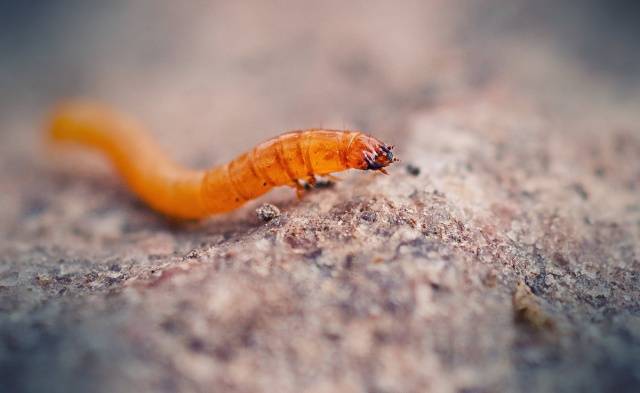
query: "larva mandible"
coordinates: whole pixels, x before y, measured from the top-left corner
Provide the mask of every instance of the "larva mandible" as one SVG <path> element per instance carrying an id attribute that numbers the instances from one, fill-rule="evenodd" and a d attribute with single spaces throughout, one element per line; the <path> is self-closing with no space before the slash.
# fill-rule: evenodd
<path id="1" fill-rule="evenodd" d="M 313 185 L 316 175 L 325 175 L 349 169 L 376 170 L 386 173 L 384 168 L 396 160 L 393 155 L 392 148 L 375 138 L 356 131 L 346 131 L 314 129 L 286 133 L 265 142 L 227 163 L 208 170 L 195 170 L 187 169 L 173 162 L 143 128 L 131 119 L 113 112 L 107 108 L 97 104 L 85 102 L 71 102 L 62 105 L 54 111 L 49 128 L 49 137 L 55 141 L 70 141 L 94 148 L 106 155 L 132 191 L 155 210 L 172 217 L 194 219 L 232 210 L 278 186 L 288 185 L 296 188 L 300 196 L 303 179 Z"/>

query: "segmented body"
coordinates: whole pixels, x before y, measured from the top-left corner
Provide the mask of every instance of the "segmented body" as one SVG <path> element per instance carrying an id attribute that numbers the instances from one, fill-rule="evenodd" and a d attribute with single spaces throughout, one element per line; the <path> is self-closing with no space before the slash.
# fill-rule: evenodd
<path id="1" fill-rule="evenodd" d="M 71 141 L 92 147 L 104 153 L 113 164 L 131 190 L 154 209 L 167 215 L 179 218 L 199 218 L 232 210 L 278 186 L 288 185 L 299 189 L 299 180 L 313 181 L 315 175 L 325 175 L 351 168 L 380 170 L 394 160 L 389 147 L 375 139 L 356 131 L 346 131 L 315 129 L 287 133 L 267 141 L 227 163 L 208 170 L 189 170 L 171 161 L 144 129 L 133 120 L 120 116 L 101 106 L 82 102 L 63 105 L 54 113 L 49 132 L 52 139 L 58 141 Z"/>

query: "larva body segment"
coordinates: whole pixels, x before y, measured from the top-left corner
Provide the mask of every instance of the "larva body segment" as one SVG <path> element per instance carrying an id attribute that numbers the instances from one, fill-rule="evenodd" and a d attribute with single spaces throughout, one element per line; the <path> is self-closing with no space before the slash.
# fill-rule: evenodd
<path id="1" fill-rule="evenodd" d="M 314 129 L 287 133 L 266 141 L 247 153 L 241 155 L 224 166 L 219 171 L 216 167 L 205 175 L 203 191 L 203 198 L 210 213 L 217 213 L 235 209 L 249 200 L 257 198 L 277 186 L 297 186 L 297 181 L 311 178 L 315 175 L 323 175 L 348 169 L 345 163 L 339 157 L 344 156 L 346 145 L 341 145 L 344 135 L 358 135 L 358 132 L 327 131 Z M 222 177 L 227 179 L 228 185 L 218 181 Z M 224 192 L 229 193 L 233 194 L 226 197 L 219 197 Z"/>
<path id="2" fill-rule="evenodd" d="M 51 139 L 59 141 L 71 141 L 91 147 L 103 152 L 116 168 L 132 191 L 153 208 L 169 216 L 180 218 L 199 218 L 232 210 L 278 186 L 286 185 L 299 188 L 299 180 L 313 180 L 315 175 L 325 175 L 351 168 L 381 170 L 395 160 L 390 147 L 374 138 L 355 131 L 343 131 L 314 129 L 286 133 L 263 143 L 226 164 L 204 171 L 186 169 L 172 161 L 137 123 L 132 120 L 117 115 L 100 106 L 81 102 L 63 105 L 54 113 L 49 132 Z"/>

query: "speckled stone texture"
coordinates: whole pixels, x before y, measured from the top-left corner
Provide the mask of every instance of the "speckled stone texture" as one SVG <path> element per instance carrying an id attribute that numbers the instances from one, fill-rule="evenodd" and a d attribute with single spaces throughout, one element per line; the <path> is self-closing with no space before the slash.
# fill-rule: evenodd
<path id="1" fill-rule="evenodd" d="M 149 6 L 113 6 L 97 11 L 98 21 L 71 30 L 84 33 L 96 24 L 103 29 L 86 37 L 93 49 L 83 66 L 68 70 L 62 55 L 52 57 L 50 73 L 33 78 L 41 81 L 65 74 L 75 83 L 31 88 L 31 95 L 18 95 L 19 104 L 4 112 L 0 148 L 0 390 L 8 392 L 534 392 L 640 391 L 640 101 L 636 92 L 533 40 L 484 32 L 488 45 L 468 30 L 478 11 L 458 4 L 352 5 L 310 3 L 283 9 L 262 4 L 176 7 L 171 1 L 151 15 L 166 26 L 155 37 L 135 36 L 122 49 L 111 42 L 147 25 Z M 298 202 L 290 189 L 274 193 L 236 212 L 201 222 L 170 222 L 136 201 L 104 165 L 90 156 L 48 150 L 39 140 L 43 112 L 58 97 L 78 93 L 94 95 L 139 116 L 175 157 L 194 166 L 220 163 L 278 131 L 320 125 L 364 128 L 398 147 L 400 160 L 388 176 L 350 171 L 334 186 L 315 190 Z M 109 68 L 101 62 L 115 54 L 122 58 Z"/>

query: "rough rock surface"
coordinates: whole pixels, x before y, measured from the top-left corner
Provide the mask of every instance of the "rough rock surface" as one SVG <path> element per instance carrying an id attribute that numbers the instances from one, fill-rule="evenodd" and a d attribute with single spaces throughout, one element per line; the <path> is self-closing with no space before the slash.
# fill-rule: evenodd
<path id="1" fill-rule="evenodd" d="M 38 142 L 41 108 L 35 104 L 4 117 L 0 159 L 0 383 L 4 391 L 84 392 L 173 391 L 366 392 L 637 391 L 640 386 L 640 117 L 633 109 L 639 98 L 534 44 L 522 55 L 522 44 L 505 46 L 493 58 L 459 42 L 427 5 L 398 8 L 382 4 L 368 14 L 354 6 L 339 11 L 351 24 L 335 25 L 335 7 L 282 12 L 258 4 L 260 19 L 248 22 L 242 5 L 203 10 L 188 28 L 195 43 L 161 48 L 187 58 L 175 68 L 191 66 L 185 75 L 168 77 L 175 70 L 125 62 L 140 78 L 95 66 L 98 79 L 86 91 L 126 106 L 151 124 L 153 132 L 185 162 L 202 165 L 225 160 L 279 128 L 291 128 L 323 119 L 362 127 L 398 145 L 402 161 L 386 176 L 350 172 L 334 187 L 316 190 L 298 202 L 291 192 L 277 192 L 237 212 L 198 223 L 169 222 L 138 203 L 109 172 L 85 157 L 41 155 Z M 235 47 L 202 38 L 206 29 L 237 34 L 248 27 L 260 40 L 238 38 Z M 267 222 L 256 217 L 255 208 L 267 200 L 281 211 Z M 323 30 L 291 16 L 299 12 L 312 13 Z M 154 16 L 178 23 L 195 12 Z M 147 83 L 155 100 L 142 99 L 136 86 Z M 379 31 L 389 18 L 404 21 L 393 31 Z M 61 94 L 56 90 L 38 99 L 42 105 Z M 282 71 L 281 55 L 297 52 Z M 274 92 L 289 77 L 300 83 Z M 222 26 L 212 27 L 206 23 L 214 14 Z M 446 22 L 462 24 L 448 12 Z M 217 63 L 210 80 L 205 69 Z"/>

